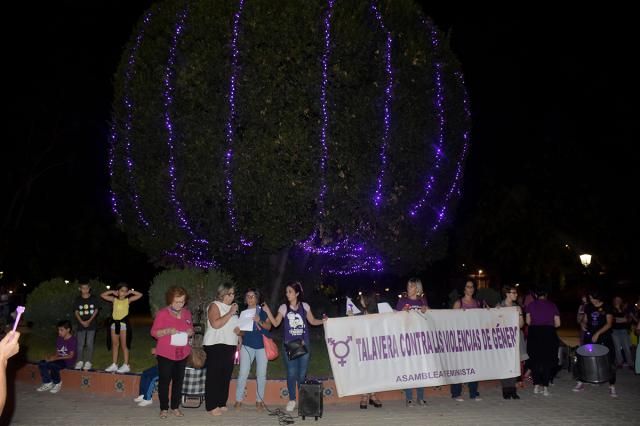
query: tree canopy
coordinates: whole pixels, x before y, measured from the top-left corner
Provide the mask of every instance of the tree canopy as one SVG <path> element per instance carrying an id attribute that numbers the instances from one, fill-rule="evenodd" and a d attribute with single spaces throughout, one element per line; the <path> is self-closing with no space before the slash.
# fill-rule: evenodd
<path id="1" fill-rule="evenodd" d="M 469 110 L 459 63 L 452 54 L 446 40 L 412 0 L 339 2 L 314 0 L 246 1 L 213 0 L 183 1 L 168 0 L 154 6 L 140 20 L 124 50 L 115 78 L 110 162 L 113 210 L 132 241 L 154 258 L 194 264 L 212 258 L 219 262 L 238 252 L 272 253 L 305 241 L 321 252 L 323 247 L 334 247 L 333 253 L 345 254 L 344 246 L 374 254 L 391 268 L 414 267 L 442 256 L 446 247 L 443 233 L 460 193 L 464 159 L 469 143 Z M 346 268 L 361 260 L 349 255 L 337 260 Z"/>

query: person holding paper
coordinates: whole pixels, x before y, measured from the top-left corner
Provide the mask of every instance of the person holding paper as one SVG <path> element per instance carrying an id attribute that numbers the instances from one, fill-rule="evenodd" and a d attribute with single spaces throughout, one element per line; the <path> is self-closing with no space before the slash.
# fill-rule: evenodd
<path id="1" fill-rule="evenodd" d="M 160 418 L 164 419 L 168 417 L 169 405 L 169 384 L 172 384 L 170 407 L 173 415 L 181 418 L 183 414 L 179 408 L 182 387 L 186 362 L 191 350 L 188 339 L 194 334 L 191 312 L 185 308 L 188 296 L 183 287 L 171 286 L 165 294 L 167 307 L 159 310 L 156 314 L 150 334 L 157 340 L 155 353 L 158 363 L 159 380 L 158 385 L 158 394 L 160 402 Z"/>
<path id="2" fill-rule="evenodd" d="M 247 306 L 247 310 L 241 313 L 249 312 L 253 313 L 252 322 L 252 327 L 250 331 L 241 331 L 240 367 L 236 387 L 236 401 L 233 407 L 237 409 L 241 408 L 247 380 L 254 358 L 256 362 L 256 379 L 257 383 L 256 394 L 256 407 L 259 411 L 266 409 L 263 400 L 265 393 L 266 379 L 268 362 L 263 341 L 263 335 L 270 337 L 268 332 L 271 328 L 271 324 L 265 312 L 260 308 L 261 298 L 260 292 L 256 289 L 249 288 L 245 294 L 245 302 Z"/>
<path id="3" fill-rule="evenodd" d="M 234 303 L 235 293 L 235 287 L 230 283 L 224 283 L 219 286 L 217 291 L 216 300 L 207 306 L 207 320 L 206 330 L 203 340 L 203 347 L 207 355 L 206 362 L 207 369 L 205 387 L 205 402 L 206 410 L 213 416 L 221 416 L 227 409 L 227 403 L 232 372 L 234 367 L 234 358 L 239 340 L 238 315 L 237 317 L 238 305 Z"/>

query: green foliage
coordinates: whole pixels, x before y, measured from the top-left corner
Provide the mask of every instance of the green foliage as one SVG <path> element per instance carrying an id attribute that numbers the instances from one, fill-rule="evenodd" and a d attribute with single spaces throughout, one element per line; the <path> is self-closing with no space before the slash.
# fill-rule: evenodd
<path id="1" fill-rule="evenodd" d="M 224 283 L 234 283 L 233 277 L 224 271 L 215 270 L 211 270 L 207 272 L 197 269 L 174 269 L 166 270 L 158 274 L 154 279 L 149 291 L 149 301 L 152 313 L 154 316 L 157 311 L 167 305 L 165 297 L 166 291 L 172 286 L 179 286 L 184 288 L 187 292 L 189 300 L 188 307 L 192 312 L 194 323 L 198 324 L 204 321 L 203 314 L 207 304 L 214 300 L 218 286 Z"/>
<path id="2" fill-rule="evenodd" d="M 321 229 L 323 242 L 337 241 L 347 235 L 367 241 L 393 266 L 417 268 L 442 255 L 447 242 L 437 234 L 428 249 L 423 244 L 439 208 L 446 205 L 450 217 L 453 203 L 444 203 L 462 150 L 464 130 L 468 127 L 463 105 L 463 87 L 454 75 L 461 69 L 439 31 L 440 43 L 434 48 L 431 30 L 421 23 L 420 11 L 413 0 L 381 0 L 378 6 L 393 37 L 392 62 L 394 77 L 391 127 L 384 184 L 385 205 L 376 210 L 371 202 L 379 171 L 386 79 L 384 50 L 386 38 L 369 8 L 369 0 L 336 3 L 332 23 L 332 41 L 328 67 L 327 189 L 324 218 L 317 218 L 321 152 L 320 137 L 322 114 L 320 101 L 321 59 L 324 46 L 323 16 L 327 2 L 320 0 L 258 0 L 245 3 L 238 42 L 239 49 L 232 168 L 235 207 L 240 231 L 255 242 L 255 253 L 275 253 L 308 236 L 315 227 Z M 227 216 L 225 178 L 226 126 L 229 113 L 230 46 L 232 22 L 238 2 L 229 0 L 203 0 L 188 3 L 186 21 L 176 49 L 173 101 L 169 111 L 175 136 L 176 194 L 196 236 L 207 239 L 214 256 L 228 260 L 239 240 Z M 135 55 L 135 69 L 127 69 L 136 39 L 143 26 L 141 21 L 134 32 L 115 75 L 114 124 L 116 131 L 113 189 L 119 196 L 124 228 L 132 241 L 157 260 L 167 251 L 192 237 L 178 226 L 175 208 L 169 200 L 168 149 L 163 96 L 166 63 L 177 14 L 185 5 L 184 1 L 168 0 L 154 6 L 140 46 Z M 435 62 L 440 67 L 446 114 L 445 144 L 441 164 L 435 169 L 434 145 L 438 142 L 439 123 L 435 111 Z M 408 218 L 409 207 L 421 198 L 429 172 L 438 175 L 430 199 L 418 218 Z M 136 199 L 151 228 L 142 227 L 132 200 Z M 129 141 L 133 170 L 133 181 L 128 174 L 125 141 Z M 132 116 L 123 104 L 126 97 L 133 106 Z"/>
<path id="3" fill-rule="evenodd" d="M 75 330 L 77 324 L 74 312 L 74 301 L 76 297 L 80 295 L 79 287 L 80 283 L 76 281 L 67 284 L 63 278 L 55 278 L 39 284 L 27 297 L 25 313 L 25 320 L 33 323 L 33 328 L 39 331 L 50 330 L 54 329 L 57 322 L 63 320 L 70 320 Z M 90 284 L 93 294 L 97 296 L 99 300 L 99 313 L 96 321 L 101 322 L 111 314 L 111 309 L 108 303 L 101 300 L 99 296 L 101 292 L 107 290 L 105 284 L 97 280 L 90 280 Z"/>

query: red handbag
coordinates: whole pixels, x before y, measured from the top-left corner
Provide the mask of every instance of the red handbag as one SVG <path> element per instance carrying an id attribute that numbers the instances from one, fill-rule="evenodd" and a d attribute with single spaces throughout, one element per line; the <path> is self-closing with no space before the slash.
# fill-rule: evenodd
<path id="1" fill-rule="evenodd" d="M 277 346 L 275 342 L 269 337 L 263 334 L 262 336 L 263 338 L 264 347 L 267 359 L 270 361 L 275 360 L 279 355 L 278 347 Z"/>

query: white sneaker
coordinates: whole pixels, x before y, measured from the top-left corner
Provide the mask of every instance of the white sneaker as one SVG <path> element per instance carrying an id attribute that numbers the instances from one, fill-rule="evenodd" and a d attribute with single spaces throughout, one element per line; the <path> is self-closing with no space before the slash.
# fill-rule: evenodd
<path id="1" fill-rule="evenodd" d="M 50 391 L 50 393 L 54 393 L 53 394 L 57 393 L 61 390 L 62 384 L 62 382 L 57 383 L 59 384 L 54 384 Z"/>
<path id="2" fill-rule="evenodd" d="M 540 385 L 534 385 L 533 393 L 535 394 L 539 394 L 542 393 L 541 388 L 540 390 Z"/>
<path id="3" fill-rule="evenodd" d="M 547 387 L 543 387 L 543 396 L 547 397 L 551 395 L 551 394 L 548 389 Z"/>
<path id="4" fill-rule="evenodd" d="M 144 396 L 145 395 L 141 394 L 140 395 L 136 397 L 133 401 L 137 403 L 142 402 L 140 401 L 144 400 Z"/>
<path id="5" fill-rule="evenodd" d="M 119 373 L 126 373 L 130 372 L 130 368 L 128 364 L 123 364 L 123 365 L 118 368 L 117 368 L 116 372 Z"/>
<path id="6" fill-rule="evenodd" d="M 288 412 L 293 412 L 296 406 L 296 401 L 292 400 L 291 400 L 287 403 L 286 407 L 286 411 Z"/>
<path id="7" fill-rule="evenodd" d="M 51 390 L 53 388 L 54 384 L 51 382 L 47 383 L 45 383 L 36 389 L 38 392 L 42 392 Z"/>
<path id="8" fill-rule="evenodd" d="M 75 365 L 74 369 L 77 370 L 79 370 L 83 368 L 83 363 L 84 365 L 83 361 L 78 361 Z"/>
<path id="9" fill-rule="evenodd" d="M 81 368 L 85 371 L 87 371 L 91 369 L 92 367 L 92 363 L 88 361 L 86 363 L 85 361 L 83 368 Z"/>
<path id="10" fill-rule="evenodd" d="M 118 370 L 118 366 L 114 363 L 113 362 L 110 366 L 105 369 L 105 372 L 116 372 Z"/>
<path id="11" fill-rule="evenodd" d="M 143 399 L 142 401 L 138 403 L 138 406 L 143 407 L 147 406 L 152 405 L 153 401 L 151 400 L 147 400 Z"/>
<path id="12" fill-rule="evenodd" d="M 610 397 L 615 398 L 619 397 L 618 396 L 616 392 L 615 386 L 610 386 L 609 389 L 609 393 Z"/>
<path id="13" fill-rule="evenodd" d="M 576 386 L 572 389 L 572 391 L 577 392 L 583 391 L 585 387 L 584 388 L 584 383 L 580 382 L 577 382 Z"/>

